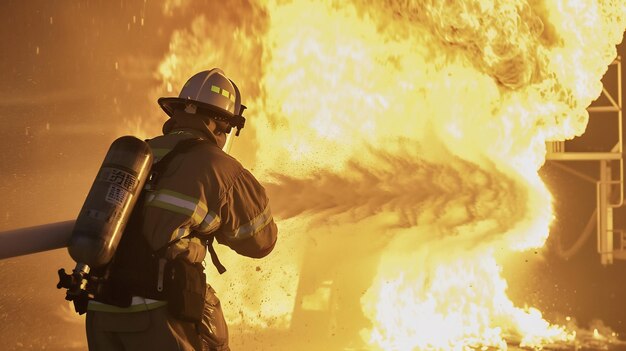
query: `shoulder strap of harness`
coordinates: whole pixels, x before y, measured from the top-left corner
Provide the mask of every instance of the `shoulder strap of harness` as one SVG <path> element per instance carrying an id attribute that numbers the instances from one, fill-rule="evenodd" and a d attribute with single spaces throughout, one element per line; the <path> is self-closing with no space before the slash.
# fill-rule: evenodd
<path id="1" fill-rule="evenodd" d="M 226 270 L 225 266 L 221 263 L 213 246 L 214 237 L 215 236 L 211 235 L 210 239 L 207 240 L 206 245 L 207 248 L 211 258 L 211 260 L 213 264 L 216 268 L 220 275 L 227 271 Z"/>
<path id="2" fill-rule="evenodd" d="M 178 155 L 186 152 L 198 145 L 209 142 L 209 141 L 204 139 L 198 138 L 189 138 L 181 141 L 177 143 L 171 151 L 170 151 L 158 161 L 152 165 L 151 172 L 146 183 L 145 190 L 153 190 L 156 184 L 161 173 L 166 170 L 170 162 Z"/>

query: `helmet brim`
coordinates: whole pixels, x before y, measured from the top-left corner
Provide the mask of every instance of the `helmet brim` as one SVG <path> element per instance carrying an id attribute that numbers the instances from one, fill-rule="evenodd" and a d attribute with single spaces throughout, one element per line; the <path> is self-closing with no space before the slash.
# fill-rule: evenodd
<path id="1" fill-rule="evenodd" d="M 194 104 L 197 108 L 196 114 L 203 115 L 210 117 L 217 115 L 216 117 L 220 117 L 224 119 L 229 119 L 234 116 L 231 112 L 209 104 L 198 101 L 176 97 L 160 97 L 157 101 L 160 106 L 169 117 L 173 117 L 175 111 L 179 110 L 183 111 L 188 104 Z"/>

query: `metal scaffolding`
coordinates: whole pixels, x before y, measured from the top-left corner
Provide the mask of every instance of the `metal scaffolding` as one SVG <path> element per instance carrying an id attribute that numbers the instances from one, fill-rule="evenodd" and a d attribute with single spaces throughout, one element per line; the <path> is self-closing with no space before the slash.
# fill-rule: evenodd
<path id="1" fill-rule="evenodd" d="M 602 92 L 608 103 L 604 105 L 595 105 L 588 108 L 590 120 L 594 118 L 604 118 L 602 123 L 611 123 L 616 126 L 617 141 L 610 150 L 595 152 L 579 152 L 566 150 L 566 143 L 562 141 L 548 142 L 546 159 L 550 161 L 592 161 L 598 163 L 599 171 L 598 180 L 562 164 L 559 166 L 570 173 L 595 184 L 596 188 L 596 209 L 591 216 L 596 218 L 597 248 L 603 265 L 612 264 L 614 259 L 626 259 L 626 234 L 624 230 L 615 229 L 613 223 L 613 211 L 624 204 L 624 175 L 622 109 L 622 86 L 621 57 L 618 56 L 610 66 L 616 66 L 617 83 L 615 91 L 608 91 L 605 85 Z M 581 237 L 586 237 L 592 229 L 592 225 L 587 227 Z M 615 245 L 616 237 L 619 244 Z M 610 116 L 616 117 L 611 120 Z"/>

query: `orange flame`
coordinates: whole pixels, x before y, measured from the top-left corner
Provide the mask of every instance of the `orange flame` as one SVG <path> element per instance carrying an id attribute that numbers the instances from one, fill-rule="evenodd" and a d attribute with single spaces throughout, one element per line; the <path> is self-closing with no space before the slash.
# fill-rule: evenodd
<path id="1" fill-rule="evenodd" d="M 180 87 L 192 73 L 218 65 L 240 85 L 251 116 L 242 141 L 238 139 L 233 153 L 270 184 L 274 211 L 281 217 L 281 242 L 275 253 L 261 263 L 247 263 L 231 255 L 225 258 L 232 271 L 246 276 L 217 289 L 227 293 L 238 310 L 226 310 L 228 320 L 237 325 L 284 328 L 293 322 L 291 312 L 307 305 L 341 310 L 341 304 L 320 287 L 301 297 L 296 284 L 311 279 L 298 268 L 309 252 L 321 254 L 317 266 L 330 272 L 328 281 L 334 294 L 361 297 L 361 314 L 369 320 L 361 334 L 370 349 L 386 350 L 504 348 L 510 342 L 531 347 L 558 341 L 571 342 L 576 334 L 548 323 L 537 309 L 516 307 L 507 296 L 498 261 L 510 252 L 543 246 L 553 214 L 550 195 L 537 173 L 545 158 L 545 141 L 569 139 L 584 132 L 588 117 L 585 109 L 601 92 L 600 78 L 616 55 L 615 47 L 626 27 L 626 4 L 618 1 L 417 1 L 357 1 L 341 4 L 331 1 L 293 0 L 249 4 L 238 1 L 195 19 L 189 28 L 176 33 L 159 71 L 161 93 L 169 86 Z M 360 269 L 354 262 L 371 262 L 377 269 L 368 273 L 367 287 L 350 284 L 354 277 L 332 273 L 341 267 Z M 186 2 L 169 1 L 167 11 Z M 257 277 L 251 287 L 249 276 Z"/>

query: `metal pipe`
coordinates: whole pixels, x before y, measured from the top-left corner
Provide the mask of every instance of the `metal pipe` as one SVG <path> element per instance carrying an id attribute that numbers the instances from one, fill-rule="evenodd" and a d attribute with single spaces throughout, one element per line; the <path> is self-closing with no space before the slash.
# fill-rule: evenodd
<path id="1" fill-rule="evenodd" d="M 619 112 L 620 110 L 620 108 L 613 106 L 592 106 L 587 108 L 587 110 L 590 112 Z"/>
<path id="2" fill-rule="evenodd" d="M 553 162 L 552 165 L 557 167 L 561 169 L 566 172 L 570 173 L 584 180 L 594 184 L 597 183 L 598 180 L 583 173 L 573 169 L 565 165 L 561 164 L 558 162 Z"/>
<path id="3" fill-rule="evenodd" d="M 602 160 L 600 163 L 600 179 L 598 183 L 598 211 L 597 215 L 598 223 L 598 231 L 599 249 L 598 251 L 601 257 L 601 261 L 602 265 L 613 264 L 612 251 L 613 253 L 612 232 L 612 223 L 608 222 L 613 219 L 609 211 L 609 195 L 611 178 L 610 169 L 606 160 Z"/>
<path id="4" fill-rule="evenodd" d="M 73 231 L 75 220 L 69 220 L 67 221 L 59 222 L 36 226 L 16 229 L 3 232 L 0 232 L 0 259 L 30 254 L 66 247 Z"/>
<path id="5" fill-rule="evenodd" d="M 559 152 L 555 153 L 546 153 L 546 160 L 557 161 L 586 161 L 619 160 L 622 158 L 622 154 L 615 152 Z"/>
<path id="6" fill-rule="evenodd" d="M 618 78 L 617 107 L 619 108 L 618 115 L 618 134 L 619 138 L 618 143 L 618 151 L 622 156 L 619 161 L 619 179 L 620 183 L 619 200 L 615 207 L 621 207 L 624 203 L 624 170 L 623 147 L 623 130 L 622 91 L 621 58 L 619 55 L 616 59 L 617 64 Z"/>
<path id="7" fill-rule="evenodd" d="M 609 92 L 603 86 L 603 90 L 604 94 L 607 98 L 611 104 L 614 109 L 614 111 L 618 111 L 622 108 L 621 107 L 615 100 Z"/>
<path id="8" fill-rule="evenodd" d="M 602 260 L 602 244 L 603 240 L 602 233 L 603 228 L 602 227 L 602 213 L 601 213 L 603 209 L 601 205 L 602 200 L 601 197 L 601 181 L 596 182 L 596 199 L 597 219 L 596 223 L 597 245 L 597 251 L 601 256 Z"/>

